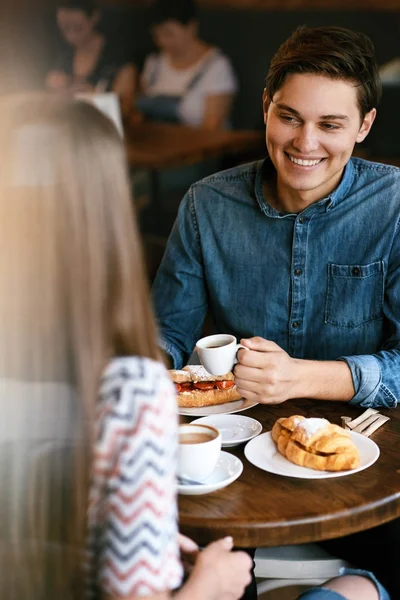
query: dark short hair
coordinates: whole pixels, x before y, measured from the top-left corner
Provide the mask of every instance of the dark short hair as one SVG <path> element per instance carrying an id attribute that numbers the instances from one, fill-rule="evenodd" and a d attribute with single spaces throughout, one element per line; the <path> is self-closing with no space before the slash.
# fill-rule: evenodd
<path id="1" fill-rule="evenodd" d="M 151 7 L 151 16 L 150 18 L 152 26 L 160 24 L 170 20 L 174 20 L 186 25 L 190 22 L 197 19 L 197 8 L 194 0 L 155 0 Z"/>
<path id="2" fill-rule="evenodd" d="M 266 91 L 271 99 L 283 85 L 288 74 L 295 73 L 303 74 L 308 73 L 319 74 L 336 80 L 346 80 L 355 84 L 357 91 L 359 110 L 362 118 L 372 109 L 378 106 L 382 92 L 382 88 L 373 44 L 369 37 L 365 34 L 338 27 L 327 27 L 309 28 L 301 26 L 281 45 L 273 57 L 266 78 Z"/>
<path id="3" fill-rule="evenodd" d="M 57 8 L 67 9 L 74 10 L 78 10 L 84 12 L 87 16 L 91 17 L 98 8 L 96 0 L 59 0 L 58 3 Z"/>

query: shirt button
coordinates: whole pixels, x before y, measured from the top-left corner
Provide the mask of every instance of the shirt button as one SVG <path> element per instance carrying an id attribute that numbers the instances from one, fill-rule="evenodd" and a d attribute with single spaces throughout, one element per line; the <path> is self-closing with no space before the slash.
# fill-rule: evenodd
<path id="1" fill-rule="evenodd" d="M 294 270 L 294 273 L 296 276 L 300 276 L 302 274 L 303 270 L 298 268 Z"/>
<path id="2" fill-rule="evenodd" d="M 303 224 L 305 220 L 304 217 L 300 217 L 298 220 L 299 223 L 302 224 Z"/>
<path id="3" fill-rule="evenodd" d="M 352 274 L 356 276 L 359 275 L 360 271 L 358 267 L 354 267 L 352 270 Z"/>
<path id="4" fill-rule="evenodd" d="M 300 324 L 300 323 L 296 321 L 292 323 L 292 327 L 295 329 L 299 328 Z"/>

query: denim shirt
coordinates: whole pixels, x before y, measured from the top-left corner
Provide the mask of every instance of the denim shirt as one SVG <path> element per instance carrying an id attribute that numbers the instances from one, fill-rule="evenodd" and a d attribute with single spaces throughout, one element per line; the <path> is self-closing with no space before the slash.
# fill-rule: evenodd
<path id="1" fill-rule="evenodd" d="M 262 189 L 263 180 L 272 176 L 273 167 L 270 160 L 242 165 L 208 177 L 192 186 L 182 201 L 153 289 L 153 300 L 165 350 L 172 357 L 175 368 L 181 368 L 187 361 L 201 332 L 206 313 L 210 313 L 218 332 L 230 333 L 239 338 L 257 336 L 274 341 L 292 357 L 319 360 L 345 360 L 351 370 L 355 391 L 351 403 L 366 407 L 375 406 L 396 407 L 400 394 L 400 168 L 352 158 L 346 166 L 340 184 L 329 196 L 309 206 L 299 214 L 281 214 L 266 202 Z"/>

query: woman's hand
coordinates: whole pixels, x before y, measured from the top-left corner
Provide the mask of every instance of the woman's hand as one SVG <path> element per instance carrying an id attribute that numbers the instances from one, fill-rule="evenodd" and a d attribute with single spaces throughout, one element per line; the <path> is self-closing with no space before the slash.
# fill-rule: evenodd
<path id="1" fill-rule="evenodd" d="M 251 581 L 252 560 L 247 553 L 240 551 L 232 552 L 233 542 L 231 536 L 212 543 L 199 553 L 194 569 L 188 581 L 176 596 L 180 600 L 237 600 L 243 595 L 245 588 Z"/>
<path id="2" fill-rule="evenodd" d="M 71 78 L 67 74 L 62 71 L 51 71 L 46 78 L 46 86 L 48 89 L 56 91 L 65 90 L 69 87 L 71 82 Z"/>
<path id="3" fill-rule="evenodd" d="M 199 553 L 199 548 L 197 544 L 190 538 L 179 533 L 178 536 L 178 542 L 181 554 L 181 558 L 184 569 L 186 573 L 190 573 L 194 566 L 196 560 Z"/>
<path id="4" fill-rule="evenodd" d="M 73 93 L 88 93 L 88 94 L 96 92 L 96 88 L 85 80 L 83 79 L 75 79 L 71 84 L 69 89 Z"/>

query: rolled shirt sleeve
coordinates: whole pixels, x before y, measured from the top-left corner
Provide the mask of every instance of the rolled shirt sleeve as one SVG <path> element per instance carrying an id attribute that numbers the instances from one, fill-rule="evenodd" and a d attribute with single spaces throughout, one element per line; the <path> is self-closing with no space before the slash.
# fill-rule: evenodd
<path id="1" fill-rule="evenodd" d="M 366 355 L 343 357 L 339 359 L 347 363 L 351 371 L 355 393 L 349 404 L 358 405 L 365 408 L 373 408 L 377 407 L 396 408 L 398 401 L 398 390 L 400 382 L 400 378 L 394 365 L 390 366 L 393 359 L 399 358 L 399 351 L 391 351 L 381 352 L 385 356 L 371 355 Z M 393 358 L 393 352 L 397 354 Z"/>

